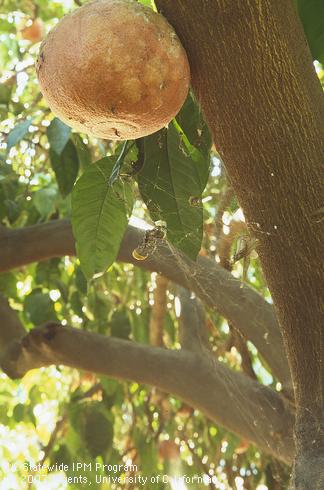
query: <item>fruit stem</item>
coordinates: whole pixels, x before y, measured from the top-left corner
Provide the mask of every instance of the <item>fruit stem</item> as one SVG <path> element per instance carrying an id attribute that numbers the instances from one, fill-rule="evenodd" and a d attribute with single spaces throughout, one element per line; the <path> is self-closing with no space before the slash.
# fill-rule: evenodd
<path id="1" fill-rule="evenodd" d="M 127 145 L 129 144 L 129 140 L 126 140 L 123 145 L 122 149 L 113 168 L 108 182 L 110 186 L 114 184 L 114 183 L 118 178 L 120 174 L 121 169 L 124 162 L 125 157 L 127 154 L 132 145 L 131 146 Z"/>

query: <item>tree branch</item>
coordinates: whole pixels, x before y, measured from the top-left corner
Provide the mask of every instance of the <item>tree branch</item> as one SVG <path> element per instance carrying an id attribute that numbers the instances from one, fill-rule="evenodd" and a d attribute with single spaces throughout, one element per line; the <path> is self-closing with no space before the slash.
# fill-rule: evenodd
<path id="1" fill-rule="evenodd" d="M 193 406 L 217 423 L 253 442 L 265 451 L 286 462 L 290 463 L 294 449 L 292 430 L 294 417 L 279 394 L 228 368 L 209 356 L 185 351 L 174 351 L 109 337 L 51 323 L 34 329 L 20 341 L 17 341 L 15 350 L 10 349 L 2 359 L 2 368 L 9 376 L 14 378 L 23 376 L 28 370 L 54 364 L 60 364 L 124 380 L 132 380 L 137 382 L 155 386 L 161 390 L 172 393 L 187 403 Z"/>
<path id="2" fill-rule="evenodd" d="M 253 342 L 260 354 L 271 368 L 273 373 L 280 381 L 287 391 L 291 390 L 290 374 L 278 325 L 272 305 L 268 304 L 260 295 L 246 285 L 242 289 L 240 282 L 215 262 L 203 257 L 199 257 L 197 262 L 193 262 L 171 247 L 167 243 L 159 245 L 155 253 L 146 260 L 140 262 L 135 260 L 132 255 L 133 250 L 142 242 L 144 232 L 134 227 L 129 226 L 122 243 L 118 257 L 119 261 L 131 263 L 151 272 L 155 271 L 181 286 L 194 292 L 205 304 L 216 310 L 235 326 L 242 334 L 246 338 Z M 70 223 L 66 220 L 59 220 L 24 228 L 12 230 L 0 233 L 0 271 L 4 271 L 33 262 L 66 255 L 75 255 L 75 244 Z"/>
<path id="3" fill-rule="evenodd" d="M 14 311 L 9 305 L 7 300 L 0 294 L 0 358 L 2 352 L 9 347 L 7 345 L 14 343 L 18 340 L 22 338 L 26 335 L 26 331 L 20 321 L 17 315 Z"/>
<path id="4" fill-rule="evenodd" d="M 189 351 L 201 353 L 210 351 L 210 345 L 207 332 L 205 318 L 204 310 L 199 300 L 186 289 L 179 287 L 178 290 L 179 298 L 181 306 L 181 310 L 179 320 L 179 336 L 182 349 L 189 350 Z"/>

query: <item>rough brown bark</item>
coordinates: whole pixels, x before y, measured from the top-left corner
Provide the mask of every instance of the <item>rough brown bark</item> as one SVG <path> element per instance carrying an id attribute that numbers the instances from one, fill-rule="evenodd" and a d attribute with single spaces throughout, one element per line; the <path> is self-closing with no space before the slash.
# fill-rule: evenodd
<path id="1" fill-rule="evenodd" d="M 26 332 L 15 313 L 9 305 L 8 301 L 0 293 L 0 352 L 7 348 L 10 343 L 20 339 L 26 335 Z"/>
<path id="2" fill-rule="evenodd" d="M 146 270 L 159 272 L 173 282 L 193 291 L 205 304 L 216 310 L 226 318 L 247 338 L 255 345 L 275 375 L 289 393 L 291 384 L 289 370 L 281 336 L 273 308 L 263 297 L 248 287 L 240 288 L 240 282 L 220 266 L 211 260 L 201 257 L 195 263 L 173 251 L 167 244 L 161 244 L 149 259 L 139 262 L 133 258 L 132 252 L 142 241 L 144 232 L 130 226 L 126 233 L 120 249 L 118 260 L 131 263 L 142 267 Z M 70 223 L 65 220 L 59 220 L 20 229 L 0 232 L 0 271 L 4 271 L 36 261 L 40 261 L 55 257 L 75 254 L 75 246 Z"/>
<path id="3" fill-rule="evenodd" d="M 322 91 L 314 70 L 309 50 L 292 0 L 213 0 L 157 0 L 158 7 L 175 28 L 188 54 L 192 73 L 192 84 L 213 135 L 216 146 L 225 164 L 232 184 L 245 214 L 250 230 L 260 240 L 259 253 L 264 271 L 277 311 L 291 368 L 297 405 L 296 430 L 297 453 L 293 485 L 299 489 L 318 489 L 323 486 L 324 450 L 323 427 L 324 423 L 322 362 L 323 356 L 323 269 L 319 267 L 322 262 L 323 226 L 311 218 L 322 205 L 322 177 L 324 173 L 324 104 Z"/>
<path id="4" fill-rule="evenodd" d="M 180 301 L 181 309 L 179 320 L 179 339 L 182 349 L 200 353 L 211 352 L 211 347 L 208 336 L 208 331 L 206 325 L 206 321 L 205 312 L 202 304 L 191 292 L 186 289 L 179 287 L 178 290 L 178 296 Z"/>
<path id="5" fill-rule="evenodd" d="M 156 282 L 153 294 L 153 298 L 154 304 L 152 305 L 151 312 L 149 328 L 150 336 L 150 345 L 158 347 L 163 347 L 164 345 L 163 337 L 164 329 L 163 331 L 165 317 L 167 310 L 167 290 L 168 280 L 162 275 L 158 274 L 156 278 Z"/>

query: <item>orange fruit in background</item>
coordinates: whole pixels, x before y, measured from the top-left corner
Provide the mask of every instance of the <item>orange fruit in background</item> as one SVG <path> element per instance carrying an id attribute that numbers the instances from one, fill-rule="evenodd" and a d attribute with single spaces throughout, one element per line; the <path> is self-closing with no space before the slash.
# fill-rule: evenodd
<path id="1" fill-rule="evenodd" d="M 164 440 L 166 441 L 161 441 L 159 444 L 159 457 L 164 460 L 169 460 L 167 461 L 179 459 L 180 455 L 180 448 L 174 441 Z"/>
<path id="2" fill-rule="evenodd" d="M 31 42 L 36 43 L 42 40 L 44 35 L 44 26 L 42 20 L 38 18 L 36 18 L 32 23 L 31 25 L 26 27 L 21 30 L 21 35 L 23 39 L 31 41 Z"/>
<path id="3" fill-rule="evenodd" d="M 52 111 L 61 119 L 75 129 L 97 137 L 112 139 L 134 139 L 153 133 L 165 126 L 179 111 L 188 93 L 190 78 L 190 72 L 186 53 L 173 29 L 163 16 L 132 0 L 95 0 L 77 9 L 63 18 L 42 43 L 36 65 L 41 90 Z"/>
<path id="4" fill-rule="evenodd" d="M 191 416 L 193 414 L 194 410 L 193 408 L 185 404 L 183 404 L 178 411 L 178 414 L 182 416 Z"/>

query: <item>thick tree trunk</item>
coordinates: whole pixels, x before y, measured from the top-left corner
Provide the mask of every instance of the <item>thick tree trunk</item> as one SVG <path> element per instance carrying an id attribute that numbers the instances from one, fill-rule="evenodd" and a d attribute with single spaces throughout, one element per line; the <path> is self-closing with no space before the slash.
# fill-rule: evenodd
<path id="1" fill-rule="evenodd" d="M 295 437 L 297 448 L 293 481 L 294 488 L 315 490 L 323 488 L 324 454 L 323 427 L 324 423 L 322 366 L 323 348 L 321 337 L 323 330 L 323 295 L 324 279 L 322 261 L 323 225 L 313 219 L 314 213 L 322 207 L 322 178 L 324 174 L 324 142 L 323 138 L 324 108 L 323 94 L 312 65 L 311 57 L 292 0 L 156 0 L 157 6 L 175 28 L 188 54 L 192 72 L 192 84 L 212 133 L 246 217 L 250 231 L 260 240 L 259 253 L 264 271 L 277 311 L 289 360 L 294 385 L 297 408 Z"/>

